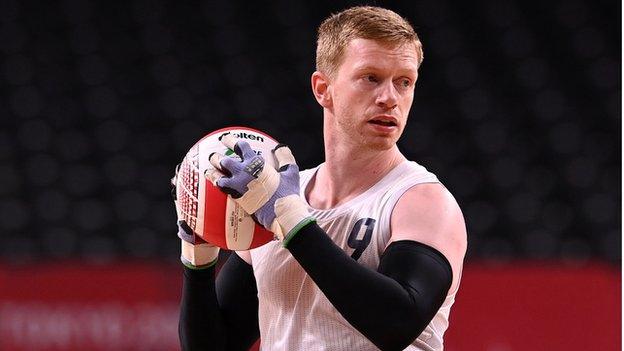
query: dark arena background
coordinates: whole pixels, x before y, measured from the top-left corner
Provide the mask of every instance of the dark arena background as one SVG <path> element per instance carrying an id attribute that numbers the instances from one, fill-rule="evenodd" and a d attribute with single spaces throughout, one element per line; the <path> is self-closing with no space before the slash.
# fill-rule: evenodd
<path id="1" fill-rule="evenodd" d="M 311 94 L 309 78 L 314 69 L 316 27 L 327 15 L 358 3 L 339 1 L 170 1 L 0 1 L 0 350 L 178 350 L 177 323 L 181 281 L 179 248 L 169 184 L 174 168 L 192 144 L 206 133 L 225 126 L 242 125 L 260 129 L 290 145 L 302 169 L 314 166 L 323 159 L 322 112 Z M 421 37 L 425 52 L 410 119 L 399 145 L 404 154 L 435 172 L 456 197 L 465 214 L 470 242 L 463 277 L 445 340 L 446 351 L 585 350 L 620 350 L 621 342 L 621 3 L 616 1 L 563 0 L 541 1 L 405 1 L 367 3 L 389 7 L 410 20 Z"/>

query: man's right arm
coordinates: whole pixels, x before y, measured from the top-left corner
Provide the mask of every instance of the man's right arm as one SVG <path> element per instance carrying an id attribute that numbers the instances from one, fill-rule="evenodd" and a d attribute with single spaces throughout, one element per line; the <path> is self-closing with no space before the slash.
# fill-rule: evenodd
<path id="1" fill-rule="evenodd" d="M 258 295 L 256 282 L 251 265 L 245 261 L 232 251 L 229 257 L 217 276 L 216 283 L 216 291 L 220 309 L 227 328 L 226 333 L 226 350 L 248 350 L 260 336 L 258 316 Z"/>
<path id="2" fill-rule="evenodd" d="M 181 260 L 184 268 L 182 294 L 179 321 L 179 337 L 182 350 L 247 350 L 259 338 L 257 289 L 251 265 L 235 254 L 231 254 L 217 275 L 216 271 L 219 248 L 205 241 L 194 233 L 182 218 L 177 198 L 178 167 L 171 182 L 174 202 L 178 219 L 178 236 L 181 240 Z M 240 253 L 244 256 L 250 254 Z"/>
<path id="3" fill-rule="evenodd" d="M 179 333 L 182 350 L 248 350 L 259 337 L 257 289 L 251 266 L 236 254 L 231 254 L 215 279 L 216 271 L 215 265 L 202 269 L 194 269 L 184 266 L 184 277 L 179 326 Z"/>
<path id="4" fill-rule="evenodd" d="M 225 350 L 225 336 L 224 331 L 226 327 L 221 313 L 216 295 L 215 280 L 215 265 L 202 269 L 192 269 L 184 265 L 182 297 L 181 302 L 178 328 L 181 348 L 183 350 Z"/>

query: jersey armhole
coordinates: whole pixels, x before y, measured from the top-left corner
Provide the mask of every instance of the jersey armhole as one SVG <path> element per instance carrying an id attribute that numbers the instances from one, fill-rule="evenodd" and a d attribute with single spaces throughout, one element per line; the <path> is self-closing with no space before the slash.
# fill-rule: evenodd
<path id="1" fill-rule="evenodd" d="M 252 259 L 250 251 L 234 251 L 235 255 L 236 254 L 244 261 L 248 264 L 252 266 Z"/>

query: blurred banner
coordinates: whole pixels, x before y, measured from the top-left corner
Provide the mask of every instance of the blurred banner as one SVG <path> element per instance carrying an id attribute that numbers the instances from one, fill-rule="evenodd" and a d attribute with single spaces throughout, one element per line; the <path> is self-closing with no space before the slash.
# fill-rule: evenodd
<path id="1" fill-rule="evenodd" d="M 18 267 L 14 266 L 0 266 L 0 350 L 170 350 L 179 350 L 177 326 L 179 294 L 181 285 L 181 268 L 177 266 L 131 262 L 104 266 L 91 266 L 76 262 L 76 264 L 56 264 Z"/>
<path id="2" fill-rule="evenodd" d="M 181 277 L 180 266 L 129 262 L 105 266 L 95 266 L 59 264 L 32 266 L 0 266 L 0 350 L 178 350 L 177 322 Z M 451 316 L 451 325 L 445 341 L 447 351 L 602 350 L 621 350 L 621 273 L 613 266 L 598 264 L 576 267 L 518 262 L 512 263 L 491 265 L 472 263 L 465 268 L 461 288 Z"/>
<path id="3" fill-rule="evenodd" d="M 490 265 L 473 263 L 465 267 L 460 289 L 450 317 L 450 326 L 445 339 L 446 351 L 525 351 L 554 351 L 593 350 L 612 351 L 621 350 L 621 274 L 619 267 L 598 263 L 580 266 L 551 263 L 540 264 L 535 261 L 516 261 L 511 263 Z"/>

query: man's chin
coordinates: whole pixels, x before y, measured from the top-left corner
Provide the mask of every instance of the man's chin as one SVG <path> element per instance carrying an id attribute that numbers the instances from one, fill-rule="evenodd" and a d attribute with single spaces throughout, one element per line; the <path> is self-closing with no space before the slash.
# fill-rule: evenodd
<path id="1" fill-rule="evenodd" d="M 370 140 L 366 143 L 369 149 L 377 151 L 386 151 L 392 148 L 396 145 L 396 140 L 393 138 L 381 138 L 377 137 Z"/>

